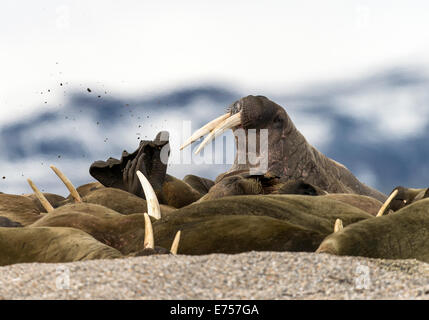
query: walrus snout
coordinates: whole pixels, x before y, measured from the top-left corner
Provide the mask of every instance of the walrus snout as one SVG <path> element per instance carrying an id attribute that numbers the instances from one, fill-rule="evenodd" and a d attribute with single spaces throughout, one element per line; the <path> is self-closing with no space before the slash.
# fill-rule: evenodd
<path id="1" fill-rule="evenodd" d="M 316 253 L 323 253 L 335 255 L 339 255 L 339 251 L 336 244 L 337 244 L 337 241 L 333 239 L 329 239 L 329 235 L 328 238 L 323 241 L 320 245 L 316 251 Z"/>

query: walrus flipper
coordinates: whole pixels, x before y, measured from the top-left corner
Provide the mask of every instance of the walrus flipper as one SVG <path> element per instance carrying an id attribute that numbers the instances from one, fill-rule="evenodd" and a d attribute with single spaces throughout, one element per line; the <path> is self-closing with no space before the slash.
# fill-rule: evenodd
<path id="1" fill-rule="evenodd" d="M 111 157 L 106 161 L 96 161 L 90 167 L 89 174 L 105 186 L 124 190 L 134 194 L 140 197 L 145 198 L 144 192 L 136 175 L 136 171 L 140 170 L 150 182 L 156 193 L 160 192 L 165 178 L 169 153 L 169 133 L 165 131 L 160 131 L 153 141 L 147 140 L 141 141 L 137 150 L 130 154 L 126 151 L 123 151 L 121 161 Z"/>

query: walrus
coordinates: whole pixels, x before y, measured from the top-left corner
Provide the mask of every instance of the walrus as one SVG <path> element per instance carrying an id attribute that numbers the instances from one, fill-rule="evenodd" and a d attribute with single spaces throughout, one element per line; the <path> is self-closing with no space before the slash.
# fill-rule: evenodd
<path id="1" fill-rule="evenodd" d="M 331 199 L 343 202 L 358 208 L 374 216 L 375 216 L 379 213 L 381 208 L 383 204 L 379 201 L 371 197 L 367 196 L 360 195 L 354 194 L 329 194 L 324 196 Z"/>
<path id="2" fill-rule="evenodd" d="M 174 239 L 170 250 L 155 245 L 152 226 L 149 217 L 145 212 L 144 219 L 149 222 L 145 225 L 144 238 L 137 251 L 126 254 L 121 252 L 115 248 L 99 241 L 88 233 L 76 228 L 58 226 L 55 222 L 47 223 L 57 226 L 34 226 L 22 228 L 12 228 L 0 227 L 0 266 L 21 263 L 32 263 L 36 262 L 45 263 L 60 263 L 98 259 L 112 259 L 141 256 L 157 254 L 177 254 L 180 238 L 180 232 L 177 233 Z M 42 219 L 49 220 L 54 217 L 50 214 Z M 98 227 L 102 226 L 101 220 L 97 220 Z M 86 226 L 97 221 L 93 219 Z M 130 216 L 121 216 L 126 220 Z M 60 214 L 59 220 L 65 217 Z M 80 219 L 84 216 L 80 214 Z M 120 229 L 119 225 L 116 231 Z"/>
<path id="3" fill-rule="evenodd" d="M 78 261 L 96 259 L 112 259 L 122 257 L 121 252 L 98 241 L 88 234 L 83 231 L 72 228 L 49 227 L 27 228 L 4 228 L 0 227 L 0 266 L 2 266 L 19 263 L 31 263 L 36 262 L 47 263 L 56 263 Z"/>
<path id="4" fill-rule="evenodd" d="M 222 120 L 213 127 L 209 123 L 190 137 L 181 147 L 182 148 L 208 134 L 197 150 L 197 153 L 207 144 L 227 129 L 232 129 L 234 133 L 239 129 L 245 132 L 248 142 L 250 129 L 256 130 L 256 140 L 260 141 L 262 129 L 268 129 L 268 154 L 257 154 L 258 149 L 252 156 L 247 150 L 240 150 L 236 142 L 236 157 L 233 166 L 226 172 L 216 178 L 216 184 L 230 184 L 231 177 L 244 172 L 250 172 L 261 164 L 250 164 L 250 155 L 254 158 L 267 158 L 267 167 L 264 177 L 271 177 L 278 179 L 278 183 L 302 179 L 314 186 L 331 193 L 351 193 L 369 196 L 384 202 L 386 195 L 362 183 L 343 165 L 325 156 L 307 142 L 303 135 L 299 132 L 286 112 L 281 106 L 263 96 L 255 96 L 249 95 L 238 100 L 229 107 L 226 115 L 214 120 L 215 122 Z M 243 152 L 246 152 L 246 163 L 240 163 L 239 156 L 243 161 Z"/>
<path id="5" fill-rule="evenodd" d="M 99 241 L 116 249 L 125 255 L 133 254 L 142 255 L 168 253 L 169 251 L 163 248 L 147 245 L 155 242 L 147 240 L 150 235 L 153 239 L 153 233 L 150 219 L 146 211 L 156 219 L 160 219 L 162 213 L 154 191 L 150 184 L 142 173 L 138 171 L 137 175 L 148 200 L 142 199 L 134 195 L 119 189 L 111 188 L 96 188 L 90 192 L 82 199 L 70 180 L 55 166 L 51 166 L 70 191 L 74 202 L 65 204 L 56 208 L 52 206 L 44 195 L 30 179 L 27 180 L 34 191 L 34 195 L 48 213 L 27 227 L 72 227 L 86 232 Z M 103 205 L 87 202 L 88 201 L 107 203 L 111 207 L 121 209 L 121 213 Z M 97 194 L 102 192 L 101 197 Z"/>
<path id="6" fill-rule="evenodd" d="M 135 174 L 137 170 L 143 172 L 154 186 L 161 203 L 165 203 L 167 197 L 181 203 L 174 207 L 184 206 L 201 199 L 204 200 L 220 198 L 225 196 L 247 194 L 267 194 L 282 190 L 282 185 L 289 182 L 302 180 L 318 189 L 331 193 L 344 193 L 365 195 L 383 202 L 387 199 L 386 195 L 362 183 L 343 165 L 327 157 L 310 145 L 296 127 L 284 109 L 279 105 L 265 97 L 249 95 L 236 101 L 227 109 L 227 113 L 212 121 L 198 130 L 182 145 L 181 150 L 206 134 L 207 136 L 198 148 L 197 153 L 212 140 L 228 129 L 232 129 L 235 136 L 238 131 L 244 132 L 247 142 L 251 129 L 256 135 L 256 141 L 260 141 L 262 128 L 268 130 L 268 150 L 266 155 L 262 149 L 257 147 L 253 155 L 246 146 L 242 149 L 236 138 L 236 158 L 230 170 L 218 176 L 208 191 L 194 188 L 186 182 L 167 175 L 166 171 L 169 152 L 168 132 L 160 132 L 153 141 L 141 141 L 138 149 L 131 154 L 124 151 L 121 160 L 110 158 L 106 161 L 95 161 L 88 170 L 92 176 L 105 186 L 119 188 L 143 197 L 143 195 Z M 254 169 L 260 165 L 249 162 L 251 157 L 255 159 L 267 159 L 266 170 L 262 173 Z M 164 184 L 175 188 L 163 188 Z M 285 187 L 284 192 L 289 192 Z"/>
<path id="7" fill-rule="evenodd" d="M 151 219 L 147 213 L 138 213 L 126 215 L 121 214 L 101 205 L 79 202 L 68 204 L 54 208 L 35 185 L 31 183 L 37 197 L 47 213 L 39 214 L 36 223 L 27 224 L 25 228 L 17 228 L 22 225 L 4 217 L 0 217 L 0 265 L 28 262 L 68 262 L 95 259 L 110 259 L 132 257 L 157 254 L 177 254 L 181 231 L 176 233 L 170 250 L 155 245 Z M 2 195 L 4 199 L 20 200 L 11 203 L 16 207 L 11 209 L 23 208 L 25 210 L 35 206 L 34 202 L 27 197 L 21 196 L 17 198 L 10 195 Z M 160 212 L 160 208 L 155 208 L 154 212 Z M 131 194 L 130 195 L 142 201 L 147 202 Z M 76 190 L 72 190 L 72 194 L 76 195 Z M 156 201 L 150 201 L 156 205 Z M 73 188 L 69 183 L 68 187 Z M 6 204 L 11 202 L 6 200 Z M 143 185 L 147 188 L 147 184 Z"/>
<path id="8" fill-rule="evenodd" d="M 54 208 L 56 208 L 62 205 L 63 205 L 66 200 L 67 199 L 60 195 L 47 192 L 42 193 L 44 196 Z M 40 213 L 44 213 L 48 212 L 46 210 L 40 202 L 36 195 L 34 193 L 32 194 L 26 194 L 24 195 L 33 201 Z"/>
<path id="9" fill-rule="evenodd" d="M 0 194 L 0 216 L 7 218 L 14 222 L 19 223 L 24 226 L 31 224 L 37 220 L 41 217 L 41 213 L 37 204 L 31 199 L 25 196 L 8 194 Z"/>
<path id="10" fill-rule="evenodd" d="M 137 213 L 124 215 L 103 206 L 89 203 L 71 204 L 63 206 L 45 215 L 27 228 L 42 227 L 70 227 L 84 231 L 102 243 L 116 249 L 124 255 L 128 255 L 132 254 L 139 255 L 147 255 L 147 249 L 148 237 L 146 229 L 147 219 L 144 213 Z M 157 253 L 168 253 L 169 251 L 161 247 L 150 247 Z"/>
<path id="11" fill-rule="evenodd" d="M 124 215 L 136 213 L 147 212 L 147 201 L 144 199 L 121 189 L 106 187 L 102 187 L 89 192 L 84 196 L 82 196 L 82 202 L 80 203 L 97 204 L 106 207 Z M 161 215 L 174 210 L 175 208 L 160 204 L 160 211 Z M 76 203 L 73 198 L 61 203 L 57 208 Z"/>
<path id="12" fill-rule="evenodd" d="M 349 225 L 346 222 L 343 229 L 328 236 L 320 245 L 316 252 L 321 253 L 326 253 L 338 255 L 361 256 L 372 258 L 393 259 L 417 259 L 422 261 L 429 262 L 429 221 L 428 217 L 429 203 L 429 199 L 423 199 L 390 214 L 360 221 Z"/>
<path id="13" fill-rule="evenodd" d="M 161 217 L 162 212 L 169 212 L 176 209 L 165 206 L 160 206 L 156 194 L 148 180 L 141 172 L 137 171 L 136 176 L 143 187 L 142 188 L 146 197 L 146 200 L 123 190 L 114 188 L 107 188 L 98 183 L 92 183 L 86 184 L 76 189 L 73 184 L 64 173 L 55 166 L 51 165 L 52 170 L 55 172 L 70 192 L 70 196 L 63 200 L 52 205 L 49 200 L 45 195 L 53 195 L 40 192 L 37 186 L 30 179 L 26 179 L 34 192 L 30 197 L 38 200 L 38 206 L 43 207 L 45 213 L 58 212 L 57 208 L 62 208 L 71 204 L 75 204 L 72 210 L 81 210 L 85 211 L 89 208 L 88 203 L 101 205 L 125 215 L 129 214 L 146 212 L 157 219 Z M 56 200 L 57 196 L 52 198 Z"/>
<path id="14" fill-rule="evenodd" d="M 429 188 L 406 188 L 402 186 L 398 186 L 393 189 L 379 214 L 380 215 L 387 214 L 397 211 L 402 208 L 418 201 L 429 197 Z"/>
<path id="15" fill-rule="evenodd" d="M 325 237 L 333 232 L 335 221 L 340 218 L 347 225 L 366 219 L 375 219 L 372 215 L 358 208 L 324 196 L 318 197 L 299 195 L 243 195 L 239 196 L 230 196 L 217 199 L 198 202 L 177 210 L 154 222 L 153 226 L 156 242 L 165 247 L 170 241 L 177 229 L 184 234 L 178 253 L 185 254 L 238 253 L 252 251 L 303 251 L 314 252 Z"/>

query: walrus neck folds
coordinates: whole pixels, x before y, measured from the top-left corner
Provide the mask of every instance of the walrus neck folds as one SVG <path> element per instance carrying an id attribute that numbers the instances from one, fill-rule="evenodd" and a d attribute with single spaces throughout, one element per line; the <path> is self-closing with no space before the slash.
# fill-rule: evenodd
<path id="1" fill-rule="evenodd" d="M 258 158 L 262 158 L 267 157 L 268 161 L 265 172 L 261 172 L 266 176 L 290 179 L 295 179 L 306 178 L 308 174 L 315 166 L 315 162 L 314 151 L 318 151 L 309 145 L 303 135 L 299 132 L 290 120 L 287 128 L 283 130 L 281 139 L 272 139 L 268 136 L 268 153 L 267 155 L 260 152 L 260 145 L 258 146 Z M 247 155 L 245 164 L 239 162 L 239 154 L 240 152 L 238 143 L 236 138 L 236 154 L 234 164 L 221 178 L 239 173 L 250 172 L 261 166 L 261 163 L 251 164 Z M 260 141 L 260 131 L 256 131 L 256 142 Z M 248 141 L 248 129 L 246 129 L 246 141 Z M 267 128 L 269 136 L 271 129 Z"/>

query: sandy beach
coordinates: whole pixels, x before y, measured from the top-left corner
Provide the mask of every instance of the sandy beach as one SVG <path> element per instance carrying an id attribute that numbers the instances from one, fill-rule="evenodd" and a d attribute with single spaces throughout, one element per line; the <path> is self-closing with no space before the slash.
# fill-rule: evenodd
<path id="1" fill-rule="evenodd" d="M 283 252 L 251 252 L 237 255 L 214 254 L 201 256 L 162 255 L 112 260 L 98 260 L 60 264 L 32 263 L 0 267 L 0 299 L 429 299 L 429 264 L 413 260 L 386 260 L 355 257 L 341 257 L 323 254 Z"/>

